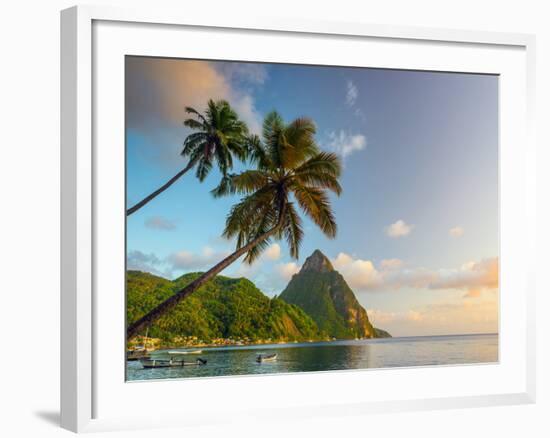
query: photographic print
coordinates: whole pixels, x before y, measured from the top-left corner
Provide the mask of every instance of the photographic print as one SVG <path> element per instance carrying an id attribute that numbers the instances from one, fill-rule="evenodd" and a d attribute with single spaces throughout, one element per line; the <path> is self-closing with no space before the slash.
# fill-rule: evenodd
<path id="1" fill-rule="evenodd" d="M 498 362 L 498 274 L 499 270 L 498 185 L 498 75 L 332 66 L 300 65 L 127 56 L 125 61 L 126 173 L 126 373 L 127 381 L 425 366 L 460 365 Z"/>

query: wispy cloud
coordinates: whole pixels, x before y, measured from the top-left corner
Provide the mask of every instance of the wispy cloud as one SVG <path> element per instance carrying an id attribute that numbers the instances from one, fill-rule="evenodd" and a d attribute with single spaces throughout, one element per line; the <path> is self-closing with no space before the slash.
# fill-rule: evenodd
<path id="1" fill-rule="evenodd" d="M 269 76 L 266 67 L 262 64 L 256 63 L 234 62 L 224 62 L 215 64 L 216 68 L 224 77 L 227 81 L 254 86 L 263 85 Z"/>
<path id="2" fill-rule="evenodd" d="M 220 261 L 229 255 L 229 251 L 217 251 L 206 245 L 199 254 L 184 250 L 173 253 L 166 258 L 166 262 L 169 263 L 171 270 L 179 270 L 183 271 L 194 270 L 201 270 L 210 268 L 214 264 Z"/>
<path id="3" fill-rule="evenodd" d="M 395 258 L 391 258 L 393 259 L 383 259 L 380 263 L 381 267 L 384 269 L 397 269 L 403 266 L 403 261 L 399 259 Z"/>
<path id="4" fill-rule="evenodd" d="M 349 107 L 354 106 L 358 97 L 359 93 L 357 86 L 350 80 L 347 81 L 346 92 L 346 103 Z"/>
<path id="5" fill-rule="evenodd" d="M 414 225 L 407 224 L 404 220 L 398 220 L 397 221 L 387 226 L 384 230 L 387 236 L 394 238 L 398 238 L 403 237 L 408 235 L 413 231 Z"/>
<path id="6" fill-rule="evenodd" d="M 176 224 L 172 221 L 161 216 L 155 216 L 145 219 L 145 225 L 147 228 L 166 231 L 172 231 L 177 228 Z"/>
<path id="7" fill-rule="evenodd" d="M 347 106 L 353 109 L 353 114 L 358 118 L 365 122 L 366 119 L 364 112 L 356 105 L 357 100 L 359 96 L 359 90 L 356 84 L 352 80 L 348 80 L 346 84 L 346 92 L 345 101 Z"/>
<path id="8" fill-rule="evenodd" d="M 338 132 L 333 131 L 328 133 L 328 138 L 327 147 L 334 152 L 339 155 L 344 159 L 355 152 L 360 151 L 366 148 L 367 142 L 366 137 L 361 134 L 352 134 L 341 130 Z"/>
<path id="9" fill-rule="evenodd" d="M 148 254 L 137 250 L 130 250 L 127 254 L 127 270 L 135 270 L 144 272 L 148 272 L 152 274 L 161 276 L 165 277 L 167 273 L 162 269 L 163 261 L 159 258 L 153 253 Z"/>
<path id="10" fill-rule="evenodd" d="M 449 235 L 453 237 L 460 237 L 464 234 L 464 230 L 461 226 L 457 226 L 452 228 L 449 230 Z"/>

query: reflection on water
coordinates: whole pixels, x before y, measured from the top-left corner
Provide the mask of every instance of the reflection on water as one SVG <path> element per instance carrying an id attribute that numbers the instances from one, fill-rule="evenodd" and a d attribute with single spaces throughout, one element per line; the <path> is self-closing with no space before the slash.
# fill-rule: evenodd
<path id="1" fill-rule="evenodd" d="M 143 369 L 140 362 L 127 362 L 127 380 L 141 380 L 175 378 L 300 372 L 374 368 L 481 363 L 498 362 L 498 334 L 488 335 L 462 335 L 361 340 L 338 341 L 330 342 L 264 345 L 233 347 L 220 347 L 204 348 L 200 355 L 184 356 L 185 360 L 193 361 L 200 357 L 208 361 L 207 365 L 173 368 Z M 277 360 L 273 362 L 256 363 L 255 358 L 262 353 L 277 353 Z M 156 358 L 169 358 L 165 350 L 154 353 Z"/>

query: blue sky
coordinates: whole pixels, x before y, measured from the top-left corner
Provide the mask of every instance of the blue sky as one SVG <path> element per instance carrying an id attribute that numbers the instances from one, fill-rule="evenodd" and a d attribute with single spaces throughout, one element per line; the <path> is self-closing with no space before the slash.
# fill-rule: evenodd
<path id="1" fill-rule="evenodd" d="M 374 69 L 198 61 L 128 57 L 126 65 L 127 133 L 127 200 L 130 206 L 159 186 L 187 163 L 179 154 L 188 130 L 183 125 L 185 105 L 203 109 L 208 98 L 227 98 L 253 131 L 258 131 L 264 115 L 275 108 L 287 121 L 305 115 L 317 123 L 317 140 L 321 148 L 338 153 L 343 159 L 342 195 L 332 200 L 340 232 L 334 240 L 327 239 L 306 219 L 306 233 L 299 260 L 290 259 L 285 242 L 275 242 L 258 262 L 249 267 L 238 261 L 223 274 L 250 278 L 269 296 L 280 292 L 310 253 L 317 248 L 324 252 L 346 279 L 376 324 L 396 335 L 496 332 L 498 328 L 498 80 L 496 76 Z M 233 244 L 220 238 L 226 214 L 237 198 L 213 199 L 208 192 L 217 184 L 220 174 L 215 170 L 201 185 L 190 173 L 151 203 L 128 218 L 128 266 L 172 278 L 191 271 L 205 270 L 233 250 Z"/>

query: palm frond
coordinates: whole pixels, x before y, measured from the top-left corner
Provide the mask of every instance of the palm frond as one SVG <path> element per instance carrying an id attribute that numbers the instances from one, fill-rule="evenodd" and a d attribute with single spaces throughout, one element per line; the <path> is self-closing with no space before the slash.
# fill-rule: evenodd
<path id="1" fill-rule="evenodd" d="M 298 175 L 299 174 L 312 171 L 325 173 L 338 178 L 341 174 L 342 166 L 340 158 L 336 154 L 322 151 L 318 153 L 310 158 L 295 169 L 294 173 Z"/>
<path id="2" fill-rule="evenodd" d="M 238 203 L 233 206 L 226 219 L 226 225 L 223 234 L 224 237 L 229 238 L 236 236 L 239 232 L 243 231 L 249 235 L 253 232 L 255 223 L 259 222 L 262 213 L 266 208 L 271 206 L 276 196 L 272 187 L 267 187 L 259 190 L 254 193 L 247 196 Z"/>
<path id="3" fill-rule="evenodd" d="M 221 176 L 222 177 L 218 185 L 210 192 L 214 198 L 218 198 L 230 195 L 234 193 L 234 188 L 232 183 L 232 179 L 234 176 L 234 174 L 226 174 Z"/>
<path id="4" fill-rule="evenodd" d="M 316 130 L 315 124 L 311 119 L 305 118 L 298 118 L 285 127 L 285 134 L 286 142 L 293 147 L 291 151 L 293 155 L 288 157 L 292 163 L 289 167 L 295 167 L 295 165 L 315 155 L 320 151 L 314 137 Z"/>
<path id="5" fill-rule="evenodd" d="M 325 235 L 332 238 L 336 236 L 337 230 L 337 226 L 328 197 L 323 190 L 316 188 L 298 184 L 293 184 L 292 190 L 297 201 L 304 213 L 312 219 Z"/>
<path id="6" fill-rule="evenodd" d="M 196 131 L 188 136 L 184 142 L 182 155 L 195 156 L 195 161 L 198 161 L 196 176 L 202 182 L 212 169 L 215 161 L 223 176 L 233 167 L 233 155 L 242 161 L 246 160 L 246 149 L 244 145 L 248 131 L 246 124 L 240 120 L 237 113 L 233 110 L 228 102 L 224 100 L 215 101 L 211 99 L 207 103 L 207 107 L 204 115 L 192 107 L 186 107 L 186 112 L 193 115 L 198 119 L 190 118 L 184 121 L 184 125 Z M 201 152 L 203 156 L 199 159 L 197 155 L 197 150 Z"/>
<path id="7" fill-rule="evenodd" d="M 262 133 L 264 141 L 268 142 L 270 138 L 275 135 L 279 132 L 283 130 L 284 126 L 284 122 L 282 118 L 279 113 L 275 111 L 272 111 L 266 115 L 264 119 Z"/>
<path id="8" fill-rule="evenodd" d="M 265 172 L 257 170 L 248 170 L 234 176 L 231 181 L 234 189 L 233 193 L 248 194 L 256 191 L 261 189 L 269 184 L 269 177 Z"/>
<path id="9" fill-rule="evenodd" d="M 190 118 L 191 119 L 187 119 L 183 122 L 184 126 L 185 126 L 192 129 L 201 130 L 205 129 L 205 124 L 198 121 Z"/>
<path id="10" fill-rule="evenodd" d="M 247 243 L 265 234 L 275 226 L 277 221 L 273 210 L 266 204 L 259 213 L 259 221 L 255 224 L 254 231 L 247 235 Z M 271 241 L 270 237 L 261 241 L 249 250 L 246 255 L 244 261 L 245 263 L 252 264 L 270 245 Z"/>
<path id="11" fill-rule="evenodd" d="M 255 165 L 259 169 L 267 169 L 271 166 L 271 162 L 265 149 L 262 143 L 260 138 L 256 135 L 252 135 L 246 138 L 247 159 L 249 159 L 250 163 Z"/>
<path id="12" fill-rule="evenodd" d="M 204 180 L 212 168 L 213 167 L 211 154 L 207 155 L 203 154 L 199 160 L 197 165 L 196 176 L 201 182 Z"/>
<path id="13" fill-rule="evenodd" d="M 302 226 L 302 221 L 292 202 L 289 202 L 286 207 L 286 223 L 284 229 L 286 239 L 290 252 L 291 257 L 295 259 L 299 259 L 299 251 L 304 234 Z"/>
<path id="14" fill-rule="evenodd" d="M 197 132 L 189 135 L 185 140 L 183 146 L 184 146 L 182 150 L 181 155 L 186 156 L 190 155 L 198 148 L 204 147 L 204 144 L 207 140 L 207 135 L 202 132 Z"/>

